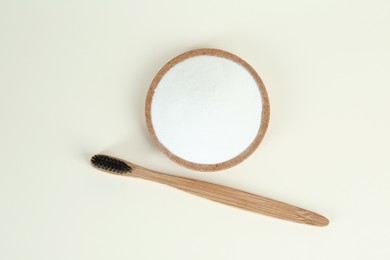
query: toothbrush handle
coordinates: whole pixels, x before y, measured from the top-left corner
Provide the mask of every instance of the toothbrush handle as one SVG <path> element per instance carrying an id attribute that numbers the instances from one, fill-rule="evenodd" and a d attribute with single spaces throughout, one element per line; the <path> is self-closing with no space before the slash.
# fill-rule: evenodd
<path id="1" fill-rule="evenodd" d="M 325 217 L 310 211 L 268 198 L 260 196 L 224 186 L 186 178 L 174 176 L 153 171 L 142 167 L 130 164 L 133 169 L 131 176 L 168 185 L 173 187 L 207 199 L 253 212 L 258 213 L 277 218 L 294 222 L 316 226 L 326 226 L 330 222 Z"/>

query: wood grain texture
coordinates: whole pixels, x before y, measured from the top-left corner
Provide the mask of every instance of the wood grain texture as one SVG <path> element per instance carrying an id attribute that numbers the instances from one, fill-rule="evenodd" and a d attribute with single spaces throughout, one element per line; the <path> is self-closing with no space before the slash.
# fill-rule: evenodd
<path id="1" fill-rule="evenodd" d="M 198 196 L 217 202 L 232 206 L 249 211 L 277 218 L 290 221 L 319 227 L 328 225 L 329 221 L 325 217 L 313 212 L 278 201 L 264 197 L 242 191 L 224 186 L 182 177 L 165 174 L 147 169 L 132 163 L 119 159 L 118 159 L 128 164 L 132 169 L 132 173 L 121 174 L 111 173 L 117 175 L 134 177 L 156 182 L 167 185 Z"/>

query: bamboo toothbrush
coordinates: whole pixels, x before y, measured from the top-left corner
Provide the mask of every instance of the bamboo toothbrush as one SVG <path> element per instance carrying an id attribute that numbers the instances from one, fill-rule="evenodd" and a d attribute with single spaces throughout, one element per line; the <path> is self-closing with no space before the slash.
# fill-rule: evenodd
<path id="1" fill-rule="evenodd" d="M 325 217 L 310 211 L 281 202 L 264 197 L 227 187 L 202 181 L 195 180 L 181 177 L 174 176 L 153 171 L 117 158 L 104 155 L 96 155 L 91 158 L 91 165 L 99 170 L 118 175 L 135 177 L 168 185 L 173 187 L 207 199 L 250 211 L 281 219 L 299 223 L 317 226 L 326 226 L 330 222 Z"/>

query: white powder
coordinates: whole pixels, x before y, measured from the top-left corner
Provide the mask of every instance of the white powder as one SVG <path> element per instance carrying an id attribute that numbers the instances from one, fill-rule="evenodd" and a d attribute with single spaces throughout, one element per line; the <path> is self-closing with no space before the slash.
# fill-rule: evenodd
<path id="1" fill-rule="evenodd" d="M 214 56 L 204 55 L 189 58 L 175 65 L 163 77 L 156 88 L 151 107 L 151 119 L 157 138 L 167 149 L 180 158 L 191 162 L 203 164 L 214 164 L 224 162 L 237 156 L 249 146 L 255 138 L 260 127 L 262 112 L 262 98 L 255 80 L 245 67 L 229 59 Z"/>

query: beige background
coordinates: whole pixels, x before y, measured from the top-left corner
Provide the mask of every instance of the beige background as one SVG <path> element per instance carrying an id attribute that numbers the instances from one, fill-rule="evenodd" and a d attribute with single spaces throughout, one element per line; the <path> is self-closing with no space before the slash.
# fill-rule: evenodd
<path id="1" fill-rule="evenodd" d="M 390 217 L 390 163 L 389 159 L 390 135 L 390 78 L 390 1 L 205 1 L 52 1 L 46 0 L 22 1 L 0 0 L 0 162 L 0 259 L 305 259 L 390 259 Z M 144 102 L 148 86 L 159 68 L 179 53 L 199 47 L 219 48 L 235 53 L 250 63 L 259 73 L 268 89 L 271 105 L 270 128 L 259 150 L 237 167 L 219 173 L 200 173 L 182 168 L 170 161 L 156 149 L 147 133 L 144 117 Z M 88 163 L 89 157 L 98 151 L 116 155 L 152 169 L 226 185 L 285 201 L 324 214 L 332 221 L 327 228 L 316 228 L 282 221 L 245 212 L 204 200 L 160 185 L 139 180 L 112 176 L 92 169 Z"/>

